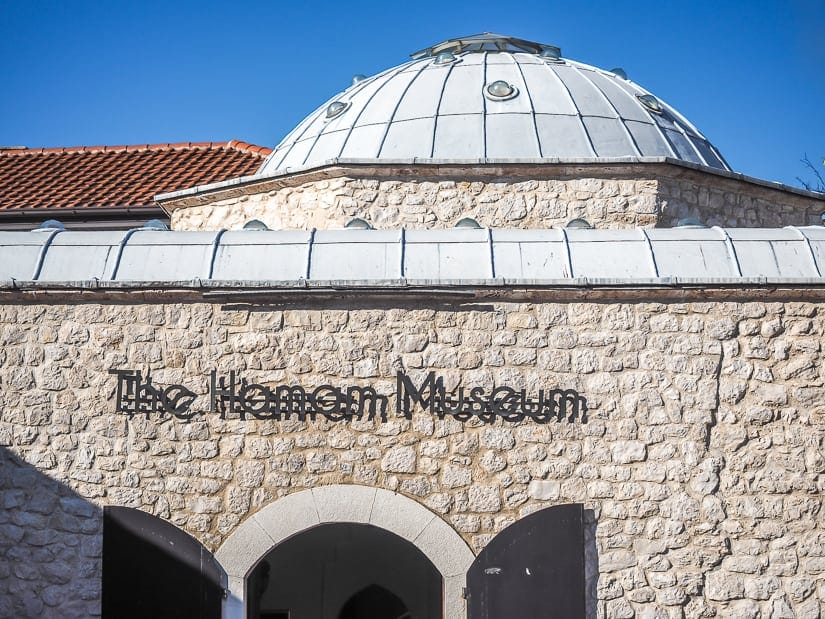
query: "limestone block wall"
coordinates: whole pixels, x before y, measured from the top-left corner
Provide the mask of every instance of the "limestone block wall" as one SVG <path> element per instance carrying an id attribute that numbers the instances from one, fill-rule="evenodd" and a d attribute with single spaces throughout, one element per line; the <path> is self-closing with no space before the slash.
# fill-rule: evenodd
<path id="1" fill-rule="evenodd" d="M 825 211 L 825 201 L 755 185 L 709 176 L 691 175 L 687 177 L 670 178 L 662 177 L 657 180 L 657 198 L 660 209 L 659 227 L 674 227 L 680 219 L 691 217 L 698 219 L 708 226 L 737 227 L 782 227 L 788 225 L 822 225 L 822 216 Z"/>
<path id="2" fill-rule="evenodd" d="M 41 459 L 30 453 L 28 462 L 24 462 L 4 447 L 0 447 L 0 617 L 36 617 L 51 618 L 96 616 L 100 614 L 102 529 L 102 514 L 99 507 L 85 498 L 78 496 L 49 473 L 54 464 L 53 454 Z M 51 441 L 60 442 L 60 435 L 52 435 Z M 35 412 L 29 419 L 36 424 Z M 4 419 L 8 411 L 4 406 L 2 411 Z M 33 402 L 26 402 L 29 406 L 38 407 Z"/>
<path id="3" fill-rule="evenodd" d="M 656 182 L 649 180 L 578 179 L 572 180 L 415 181 L 341 177 L 336 179 L 313 181 L 264 193 L 256 193 L 219 200 L 212 204 L 183 208 L 172 212 L 172 229 L 179 230 L 240 228 L 250 219 L 260 219 L 272 229 L 319 229 L 342 228 L 353 218 L 364 218 L 376 228 L 451 228 L 463 217 L 472 217 L 485 227 L 540 228 L 565 225 L 572 219 L 583 218 L 602 227 L 651 226 L 655 224 L 657 211 Z"/>
<path id="4" fill-rule="evenodd" d="M 237 229 L 254 218 L 263 221 L 272 229 L 320 229 L 341 228 L 354 218 L 363 218 L 379 229 L 452 227 L 463 217 L 475 218 L 485 228 L 539 228 L 562 227 L 575 218 L 584 218 L 596 228 L 672 227 L 684 217 L 695 217 L 706 224 L 733 227 L 773 227 L 820 224 L 825 200 L 769 186 L 675 166 L 659 165 L 654 167 L 628 166 L 599 169 L 573 168 L 554 170 L 523 166 L 515 169 L 477 168 L 415 171 L 339 169 L 335 168 L 255 183 L 223 191 L 169 201 L 163 205 L 170 211 L 173 230 L 200 230 Z"/>
<path id="5" fill-rule="evenodd" d="M 4 463 L 0 490 L 7 509 L 1 512 L 0 599 L 19 616 L 35 616 L 32 604 L 57 616 L 89 616 L 100 578 L 99 507 L 119 504 L 146 510 L 182 528 L 214 550 L 250 515 L 292 492 L 325 484 L 360 484 L 392 490 L 418 501 L 454 527 L 477 552 L 505 526 L 531 511 L 559 503 L 583 502 L 592 520 L 587 526 L 597 553 L 590 555 L 589 605 L 596 617 L 818 617 L 825 598 L 825 518 L 821 507 L 825 483 L 825 377 L 822 369 L 823 303 L 800 302 L 801 294 L 776 302 L 687 300 L 676 302 L 647 291 L 632 299 L 517 302 L 506 298 L 452 306 L 419 300 L 359 301 L 356 306 L 313 300 L 290 305 L 177 302 L 159 297 L 112 302 L 6 297 L 0 308 L 0 447 L 25 470 Z M 575 388 L 588 399 L 588 423 L 460 422 L 419 411 L 409 420 L 361 421 L 220 419 L 215 413 L 190 419 L 115 413 L 113 368 L 151 369 L 156 385 L 183 384 L 199 394 L 198 408 L 205 411 L 209 371 L 239 371 L 252 382 L 306 386 L 362 384 L 391 394 L 398 368 L 419 379 L 432 369 L 451 387 L 507 385 L 517 388 Z M 56 496 L 42 511 L 20 487 L 27 469 L 57 485 Z M 82 576 L 62 584 L 49 562 L 26 562 L 25 555 L 44 551 L 43 540 Z M 22 523 L 13 521 L 22 510 L 42 515 Z M 70 496 L 85 500 L 91 508 L 83 511 Z"/>

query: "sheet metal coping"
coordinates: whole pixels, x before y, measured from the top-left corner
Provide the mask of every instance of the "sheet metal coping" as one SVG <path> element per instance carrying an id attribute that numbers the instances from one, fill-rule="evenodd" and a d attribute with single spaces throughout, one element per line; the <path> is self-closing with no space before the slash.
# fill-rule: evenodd
<path id="1" fill-rule="evenodd" d="M 49 231 L 41 232 L 0 232 L 0 290 L 63 289 L 125 290 L 129 289 L 252 290 L 402 290 L 536 287 L 553 288 L 638 287 L 710 287 L 819 286 L 825 283 L 825 227 L 789 227 L 773 229 L 686 228 L 597 230 L 586 229 L 511 230 L 507 229 L 355 230 L 178 232 L 143 230 L 104 232 Z"/>

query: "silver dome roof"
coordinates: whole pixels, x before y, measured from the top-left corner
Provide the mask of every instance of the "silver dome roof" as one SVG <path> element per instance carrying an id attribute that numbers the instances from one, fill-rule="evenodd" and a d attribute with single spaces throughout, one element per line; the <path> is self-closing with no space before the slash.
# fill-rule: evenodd
<path id="1" fill-rule="evenodd" d="M 722 156 L 684 116 L 633 82 L 621 77 L 622 71 L 611 72 L 560 57 L 560 50 L 552 46 L 487 33 L 447 41 L 413 54 L 413 60 L 353 84 L 311 113 L 278 145 L 261 169 L 261 174 L 315 166 L 334 159 L 415 160 L 469 160 L 602 159 L 632 157 L 668 157 L 730 171 Z"/>

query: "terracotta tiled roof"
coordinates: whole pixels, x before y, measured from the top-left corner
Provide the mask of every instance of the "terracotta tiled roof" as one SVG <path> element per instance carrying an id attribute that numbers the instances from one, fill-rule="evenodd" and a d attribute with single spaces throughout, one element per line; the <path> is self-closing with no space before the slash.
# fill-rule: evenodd
<path id="1" fill-rule="evenodd" d="M 26 148 L 0 148 L 0 213 L 6 213 L 37 210 L 134 208 L 155 206 L 153 196 L 163 193 L 252 174 L 256 172 L 271 149 L 233 140 L 225 143 L 191 143 L 32 149 Z"/>

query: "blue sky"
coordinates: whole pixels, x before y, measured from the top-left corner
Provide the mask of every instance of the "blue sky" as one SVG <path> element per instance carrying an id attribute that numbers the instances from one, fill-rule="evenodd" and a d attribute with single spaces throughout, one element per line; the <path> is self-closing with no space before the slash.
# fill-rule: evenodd
<path id="1" fill-rule="evenodd" d="M 235 138 L 273 147 L 297 122 L 334 93 L 346 87 L 354 73 L 371 74 L 405 61 L 410 52 L 454 36 L 490 31 L 561 46 L 564 56 L 604 68 L 624 67 L 630 78 L 680 110 L 717 146 L 735 170 L 761 178 L 797 185 L 796 176 L 810 177 L 799 160 L 806 154 L 820 165 L 825 152 L 825 0 L 652 2 L 460 1 L 377 3 L 352 0 L 333 2 L 157 2 L 0 0 L 0 145 L 55 146 L 225 140 Z"/>

